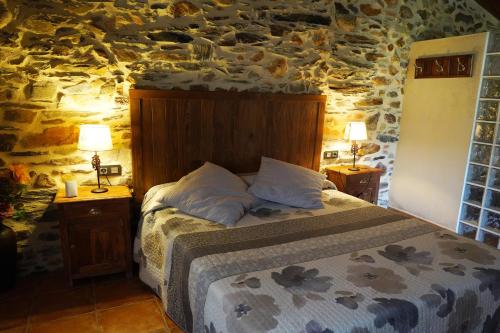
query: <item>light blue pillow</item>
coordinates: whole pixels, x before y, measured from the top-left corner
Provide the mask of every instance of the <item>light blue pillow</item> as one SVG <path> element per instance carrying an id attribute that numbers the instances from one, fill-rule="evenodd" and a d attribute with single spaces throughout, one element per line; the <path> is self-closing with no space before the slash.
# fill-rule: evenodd
<path id="1" fill-rule="evenodd" d="M 295 207 L 310 209 L 324 208 L 321 198 L 322 190 L 326 176 L 318 172 L 296 165 L 265 157 L 262 157 L 259 171 L 249 189 L 249 192 L 259 198 Z"/>
<path id="2" fill-rule="evenodd" d="M 250 207 L 254 199 L 247 191 L 248 187 L 242 179 L 225 169 L 209 162 L 205 162 L 203 166 L 183 177 L 173 186 L 165 188 L 161 200 L 163 204 L 174 207 L 187 214 L 202 218 L 229 226 L 234 225 L 245 213 Z"/>

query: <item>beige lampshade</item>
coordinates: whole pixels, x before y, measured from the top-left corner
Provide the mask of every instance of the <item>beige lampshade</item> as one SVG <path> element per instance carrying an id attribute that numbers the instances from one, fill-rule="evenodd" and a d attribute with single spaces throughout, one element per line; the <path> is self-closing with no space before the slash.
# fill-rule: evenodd
<path id="1" fill-rule="evenodd" d="M 365 140 L 367 139 L 367 135 L 366 126 L 364 122 L 348 122 L 346 126 L 344 137 L 345 140 L 353 141 L 358 140 Z"/>
<path id="2" fill-rule="evenodd" d="M 81 125 L 80 128 L 78 147 L 79 150 L 99 152 L 100 151 L 112 150 L 113 147 L 111 137 L 109 126 L 105 125 Z"/>

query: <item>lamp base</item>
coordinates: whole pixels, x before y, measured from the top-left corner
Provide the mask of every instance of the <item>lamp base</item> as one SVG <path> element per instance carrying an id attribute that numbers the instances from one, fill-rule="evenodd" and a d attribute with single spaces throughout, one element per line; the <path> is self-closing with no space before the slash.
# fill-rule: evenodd
<path id="1" fill-rule="evenodd" d="M 108 189 L 106 188 L 94 188 L 96 189 L 92 189 L 91 192 L 94 193 L 104 193 L 108 191 Z"/>
<path id="2" fill-rule="evenodd" d="M 348 170 L 353 171 L 360 171 L 360 168 L 356 167 L 351 167 L 349 168 L 348 169 Z"/>

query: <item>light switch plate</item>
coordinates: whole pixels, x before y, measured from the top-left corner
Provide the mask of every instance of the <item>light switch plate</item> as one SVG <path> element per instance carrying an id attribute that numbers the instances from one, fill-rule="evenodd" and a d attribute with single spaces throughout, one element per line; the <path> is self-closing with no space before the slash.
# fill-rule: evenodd
<path id="1" fill-rule="evenodd" d="M 324 151 L 323 158 L 326 159 L 337 159 L 338 157 L 338 150 L 333 150 L 335 151 Z"/>
<path id="2" fill-rule="evenodd" d="M 122 169 L 121 165 L 101 165 L 100 168 L 100 173 L 101 175 L 114 176 L 118 176 L 122 174 Z"/>

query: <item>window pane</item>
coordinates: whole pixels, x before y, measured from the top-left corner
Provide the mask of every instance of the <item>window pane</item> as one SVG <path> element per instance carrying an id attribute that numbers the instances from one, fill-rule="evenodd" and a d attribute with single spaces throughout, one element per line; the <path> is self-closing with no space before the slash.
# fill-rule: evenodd
<path id="1" fill-rule="evenodd" d="M 494 134 L 495 128 L 495 124 L 477 122 L 475 130 L 474 139 L 475 141 L 489 143 L 493 143 Z"/>
<path id="2" fill-rule="evenodd" d="M 461 220 L 467 222 L 475 224 L 478 224 L 479 221 L 480 209 L 476 207 L 465 204 L 464 204 L 462 208 L 462 211 Z"/>
<path id="3" fill-rule="evenodd" d="M 467 179 L 468 182 L 477 183 L 475 184 L 485 185 L 487 176 L 487 168 L 482 166 L 474 165 L 469 165 L 469 169 Z M 500 178 L 499 180 L 499 187 L 500 185 Z"/>
<path id="4" fill-rule="evenodd" d="M 479 105 L 479 108 L 477 118 L 478 120 L 491 121 L 496 121 L 497 117 L 498 105 L 499 102 L 495 101 L 481 101 Z"/>
<path id="5" fill-rule="evenodd" d="M 488 165 L 490 160 L 491 152 L 491 146 L 489 146 L 478 144 L 473 144 L 472 148 L 471 157 L 470 161 L 483 164 Z"/>
<path id="6" fill-rule="evenodd" d="M 481 91 L 481 97 L 486 98 L 500 98 L 500 80 L 498 79 L 486 79 L 483 81 L 483 85 Z"/>

